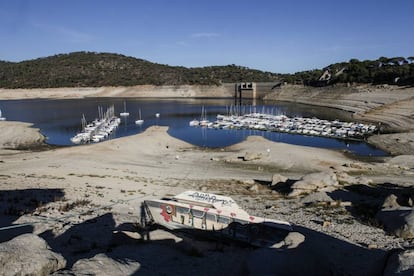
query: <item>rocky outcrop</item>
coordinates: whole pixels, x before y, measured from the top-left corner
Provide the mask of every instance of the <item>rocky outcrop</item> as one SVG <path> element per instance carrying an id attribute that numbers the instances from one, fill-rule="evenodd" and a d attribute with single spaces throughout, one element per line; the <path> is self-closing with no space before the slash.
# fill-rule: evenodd
<path id="1" fill-rule="evenodd" d="M 387 232 L 396 236 L 406 239 L 410 239 L 414 238 L 414 209 L 410 208 L 402 208 L 394 210 L 382 210 L 377 213 L 376 218 L 384 227 Z"/>
<path id="2" fill-rule="evenodd" d="M 288 179 L 287 177 L 279 174 L 273 174 L 271 184 L 270 186 L 274 186 L 280 183 L 285 183 Z"/>
<path id="3" fill-rule="evenodd" d="M 392 194 L 385 199 L 383 205 L 382 204 L 382 209 L 393 210 L 395 210 L 401 207 L 398 203 L 397 201 L 398 199 L 396 195 Z"/>
<path id="4" fill-rule="evenodd" d="M 317 192 L 304 196 L 306 197 L 301 198 L 300 202 L 306 205 L 307 204 L 330 203 L 335 201 L 329 196 L 328 196 L 326 192 Z"/>
<path id="5" fill-rule="evenodd" d="M 396 252 L 389 257 L 383 276 L 401 275 L 413 275 L 414 273 L 414 251 L 412 248 L 411 250 L 401 251 Z"/>
<path id="6" fill-rule="evenodd" d="M 402 238 L 406 239 L 410 239 L 414 238 L 414 208 L 410 207 L 400 206 L 397 200 L 398 200 L 397 196 L 392 194 L 385 199 L 381 210 L 376 213 L 376 219 L 383 225 L 385 230 L 389 233 Z"/>
<path id="7" fill-rule="evenodd" d="M 243 157 L 243 161 L 250 161 L 257 160 L 262 158 L 262 154 L 261 153 L 253 152 L 247 152 Z"/>
<path id="8" fill-rule="evenodd" d="M 342 171 L 338 171 L 340 172 L 336 172 L 337 177 L 339 182 L 342 184 L 355 184 L 368 185 L 373 183 L 373 180 L 369 178 L 362 176 L 352 176 Z"/>
<path id="9" fill-rule="evenodd" d="M 305 195 L 314 192 L 325 191 L 323 192 L 332 191 L 340 187 L 335 173 L 329 172 L 320 172 L 318 173 L 312 173 L 304 176 L 296 182 L 291 186 L 292 191 L 289 194 L 289 196 L 294 196 Z"/>
<path id="10" fill-rule="evenodd" d="M 101 253 L 94 256 L 94 257 L 87 259 L 82 259 L 76 262 L 73 266 L 70 271 L 63 271 L 53 274 L 56 275 L 132 275 L 140 268 L 140 264 L 137 262 L 132 260 L 126 261 L 118 261 L 115 259 L 110 257 L 105 254 Z"/>
<path id="11" fill-rule="evenodd" d="M 0 271 L 2 275 L 48 275 L 66 266 L 66 260 L 61 255 L 51 251 L 46 242 L 41 238 L 33 234 L 23 234 L 7 242 L 0 244 Z"/>

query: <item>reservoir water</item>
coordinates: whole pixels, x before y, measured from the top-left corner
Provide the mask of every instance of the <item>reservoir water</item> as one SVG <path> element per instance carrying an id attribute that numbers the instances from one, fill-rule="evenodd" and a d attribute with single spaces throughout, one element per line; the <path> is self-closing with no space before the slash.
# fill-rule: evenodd
<path id="1" fill-rule="evenodd" d="M 73 145 L 70 140 L 81 128 L 81 118 L 84 114 L 88 123 L 98 117 L 98 107 L 105 109 L 114 104 L 116 115 L 124 111 L 124 101 L 126 105 L 126 110 L 131 114 L 127 117 L 123 117 L 120 126 L 112 136 L 111 139 L 140 133 L 150 126 L 156 125 L 169 127 L 168 133 L 172 136 L 195 145 L 203 147 L 216 148 L 228 146 L 243 141 L 247 136 L 258 135 L 272 141 L 301 145 L 350 151 L 361 156 L 384 156 L 386 153 L 362 141 L 353 141 L 275 132 L 252 130 L 238 130 L 232 129 L 222 130 L 194 127 L 189 127 L 189 121 L 200 118 L 203 107 L 209 120 L 214 121 L 217 114 L 226 114 L 234 103 L 234 99 L 183 99 L 99 98 L 57 100 L 49 99 L 21 100 L 0 100 L 0 108 L 8 121 L 20 121 L 33 123 L 47 138 L 47 143 L 53 145 Z M 254 111 L 275 114 L 283 114 L 287 116 L 316 117 L 321 119 L 351 121 L 350 114 L 338 110 L 291 103 L 258 102 L 253 107 L 248 101 L 238 108 L 243 112 Z M 139 117 L 139 109 L 145 122 L 141 127 L 134 123 Z M 159 113 L 159 117 L 154 116 Z"/>

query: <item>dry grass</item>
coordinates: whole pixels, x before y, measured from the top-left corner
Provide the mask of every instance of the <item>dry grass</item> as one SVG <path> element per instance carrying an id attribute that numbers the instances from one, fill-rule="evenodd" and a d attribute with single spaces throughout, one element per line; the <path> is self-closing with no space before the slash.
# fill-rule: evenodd
<path id="1" fill-rule="evenodd" d="M 59 207 L 58 210 L 62 212 L 67 212 L 78 207 L 85 206 L 91 203 L 91 201 L 86 199 L 81 199 L 70 203 L 67 203 Z"/>

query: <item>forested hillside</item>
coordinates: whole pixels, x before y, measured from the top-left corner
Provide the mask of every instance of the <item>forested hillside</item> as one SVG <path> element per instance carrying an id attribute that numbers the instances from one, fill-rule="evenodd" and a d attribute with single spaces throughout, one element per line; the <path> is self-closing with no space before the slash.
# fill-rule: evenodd
<path id="1" fill-rule="evenodd" d="M 283 82 L 316 86 L 324 86 L 339 83 L 363 83 L 409 85 L 414 85 L 414 57 L 405 58 L 401 57 L 388 58 L 382 57 L 377 60 L 360 61 L 352 58 L 349 62 L 334 63 L 324 68 L 290 74 L 280 74 L 251 69 L 241 66 L 234 65 L 191 68 L 158 64 L 141 59 L 110 53 L 77 52 L 68 54 L 63 54 L 19 62 L 0 61 L 0 88 L 37 88 L 60 87 L 89 87 L 112 86 L 127 86 L 147 84 L 158 85 L 180 85 L 184 84 L 215 85 L 242 81 L 251 82 Z"/>
<path id="2" fill-rule="evenodd" d="M 315 86 L 322 86 L 331 85 L 337 83 L 361 83 L 384 84 L 407 85 L 414 85 L 414 57 L 410 57 L 406 58 L 402 57 L 397 57 L 391 58 L 381 57 L 376 60 L 370 60 L 360 61 L 356 59 L 352 59 L 348 62 L 343 62 L 332 64 L 322 69 L 300 72 L 289 75 L 283 75 L 284 80 L 289 83 L 297 83 Z"/>
<path id="3" fill-rule="evenodd" d="M 106 53 L 76 52 L 77 53 L 64 54 L 15 63 L 7 62 L 0 62 L 0 87 L 9 88 L 31 88 L 54 87 L 75 87 L 127 86 L 147 84 L 162 85 L 195 84 L 218 85 L 223 82 L 251 81 L 266 82 L 276 81 L 280 78 L 278 74 L 249 69 L 244 67 L 232 65 L 197 68 L 189 68 L 157 64 L 144 60 L 116 54 Z"/>

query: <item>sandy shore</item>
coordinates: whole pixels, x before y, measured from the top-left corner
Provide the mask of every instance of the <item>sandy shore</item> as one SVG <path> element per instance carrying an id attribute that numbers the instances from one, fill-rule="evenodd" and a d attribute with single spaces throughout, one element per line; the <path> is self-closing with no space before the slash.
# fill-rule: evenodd
<path id="1" fill-rule="evenodd" d="M 297 179 L 311 172 L 329 171 L 339 175 L 358 175 L 358 179 L 368 178 L 375 183 L 387 183 L 392 181 L 407 186 L 413 186 L 414 163 L 412 158 L 406 163 L 391 162 L 391 157 L 380 163 L 367 163 L 353 160 L 336 151 L 270 142 L 261 137 L 250 137 L 245 141 L 227 148 L 215 150 L 203 150 L 169 136 L 165 127 L 152 127 L 140 134 L 95 144 L 42 151 L 0 150 L 1 173 L 0 192 L 1 198 L 9 203 L 1 206 L 3 214 L 14 210 L 21 215 L 4 216 L 1 225 L 31 223 L 32 227 L 30 231 L 46 238 L 55 251 L 61 252 L 72 264 L 82 259 L 82 255 L 73 255 L 71 246 L 58 243 L 60 236 L 74 236 L 73 231 L 86 231 L 84 227 L 90 231 L 88 221 L 110 216 L 112 223 L 101 225 L 101 231 L 113 233 L 99 240 L 99 248 L 108 246 L 116 229 L 124 229 L 123 233 L 130 233 L 130 242 L 135 239 L 133 229 L 121 227 L 139 222 L 139 206 L 143 199 L 170 196 L 189 189 L 230 195 L 244 208 L 252 214 L 286 220 L 296 225 L 314 246 L 333 244 L 341 253 L 359 250 L 374 262 L 373 251 L 365 251 L 361 245 L 387 250 L 400 246 L 403 240 L 387 235 L 381 228 L 374 228 L 359 222 L 347 223 L 327 227 L 323 221 L 336 221 L 337 214 L 326 214 L 321 218 L 317 211 L 298 212 L 303 204 L 300 198 L 286 198 L 268 187 L 266 183 L 270 183 L 274 174 L 281 174 L 291 179 Z M 357 260 L 350 257 L 346 262 L 341 258 L 332 261 L 344 267 Z M 168 233 L 155 232 L 153 238 L 162 240 L 170 237 Z M 246 161 L 246 155 L 255 156 L 254 160 Z M 31 134 L 22 134 L 19 140 L 25 135 L 30 140 Z M 2 136 L 2 145 L 9 145 Z M 349 213 L 346 218 L 355 220 Z M 321 239 L 320 243 L 313 239 Z"/>
<path id="2" fill-rule="evenodd" d="M 319 88 L 306 87 L 297 85 L 285 85 L 266 96 L 264 100 L 275 101 L 284 101 L 323 106 L 350 112 L 356 121 L 371 122 L 379 125 L 384 133 L 393 132 L 404 133 L 404 139 L 400 139 L 399 135 L 388 135 L 369 140 L 372 144 L 395 155 L 402 154 L 414 154 L 414 87 L 409 87 L 364 85 L 347 87 L 342 86 Z M 15 99 L 47 98 L 56 99 L 77 99 L 91 97 L 112 97 L 175 98 L 208 97 L 217 98 L 234 96 L 226 86 L 192 86 L 188 85 L 176 86 L 163 86 L 141 85 L 129 87 L 105 87 L 71 88 L 20 89 L 0 89 L 0 99 L 6 100 Z M 404 147 L 399 146 L 404 141 Z"/>
<path id="3" fill-rule="evenodd" d="M 404 188 L 414 186 L 414 160 L 411 133 L 392 134 L 401 136 L 386 137 L 378 143 L 384 145 L 391 140 L 395 142 L 388 149 L 397 149 L 400 142 L 408 144 L 403 156 L 381 158 L 381 160 L 356 160 L 337 151 L 271 142 L 261 137 L 250 137 L 241 143 L 225 148 L 213 150 L 201 149 L 169 136 L 165 127 L 152 127 L 140 134 L 88 145 L 33 151 L 43 141 L 39 132 L 28 124 L 16 122 L 0 122 L 1 133 L 0 138 L 0 199 L 3 203 L 0 208 L 3 215 L 0 221 L 1 226 L 30 223 L 31 227 L 27 230 L 45 238 L 54 250 L 64 255 L 71 265 L 114 247 L 114 237 L 118 246 L 137 242 L 139 238 L 131 225 L 139 221 L 139 206 L 143 199 L 170 196 L 189 189 L 229 195 L 251 214 L 290 221 L 308 242 L 303 251 L 306 257 L 329 259 L 329 264 L 340 271 L 355 275 L 364 275 L 366 267 L 383 265 L 387 250 L 399 248 L 408 241 L 389 235 L 381 228 L 362 221 L 346 208 L 364 195 L 351 192 L 347 187 L 369 189 L 391 184 Z M 327 194 L 340 206 L 333 208 L 328 205 L 316 205 L 312 194 L 307 197 L 289 197 L 269 187 L 273 176 L 279 174 L 291 180 L 297 180 L 312 172 L 328 172 L 336 175 L 343 188 Z M 208 262 L 226 256 L 221 262 L 227 273 L 232 271 L 230 264 L 234 262 L 226 250 L 212 253 L 211 246 L 204 245 L 199 248 Z M 163 242 L 163 247 L 158 249 L 173 260 L 174 254 L 183 254 L 171 250 L 171 239 L 182 240 L 166 232 L 154 232 L 153 239 Z M 181 264 L 170 264 L 170 272 L 181 272 L 182 266 L 195 261 L 187 256 Z M 246 260 L 253 259 L 252 252 L 242 249 L 235 255 Z M 73 237 L 86 236 L 95 242 L 91 245 L 84 247 L 88 242 L 74 242 Z M 131 250 L 151 254 L 153 244 Z M 122 250 L 124 258 L 133 258 L 142 264 L 143 256 L 129 255 Z M 156 269 L 161 263 L 150 261 L 151 265 L 141 269 Z M 88 252 L 88 254 L 73 254 L 74 246 Z M 128 239 L 122 243 L 116 233 L 127 235 Z M 307 259 L 308 264 L 316 265 L 321 259 Z M 218 272 L 210 267 L 205 267 L 205 271 Z M 0 97 L 4 99 L 4 91 L 0 92 Z M 74 96 L 73 89 L 67 96 Z M 202 260 L 196 265 L 203 266 Z"/>
<path id="4" fill-rule="evenodd" d="M 143 98 L 147 97 L 154 98 L 160 97 L 167 98 L 178 98 L 183 97 L 187 98 L 206 97 L 218 98 L 225 97 L 233 97 L 233 91 L 223 86 L 205 86 L 199 85 L 195 86 L 191 85 L 169 86 L 138 85 L 140 86 L 120 87 L 93 87 L 57 88 L 20 89 L 0 89 L 0 99 L 28 99 L 33 98 L 56 99 L 73 99 L 89 97 L 126 97 Z"/>

